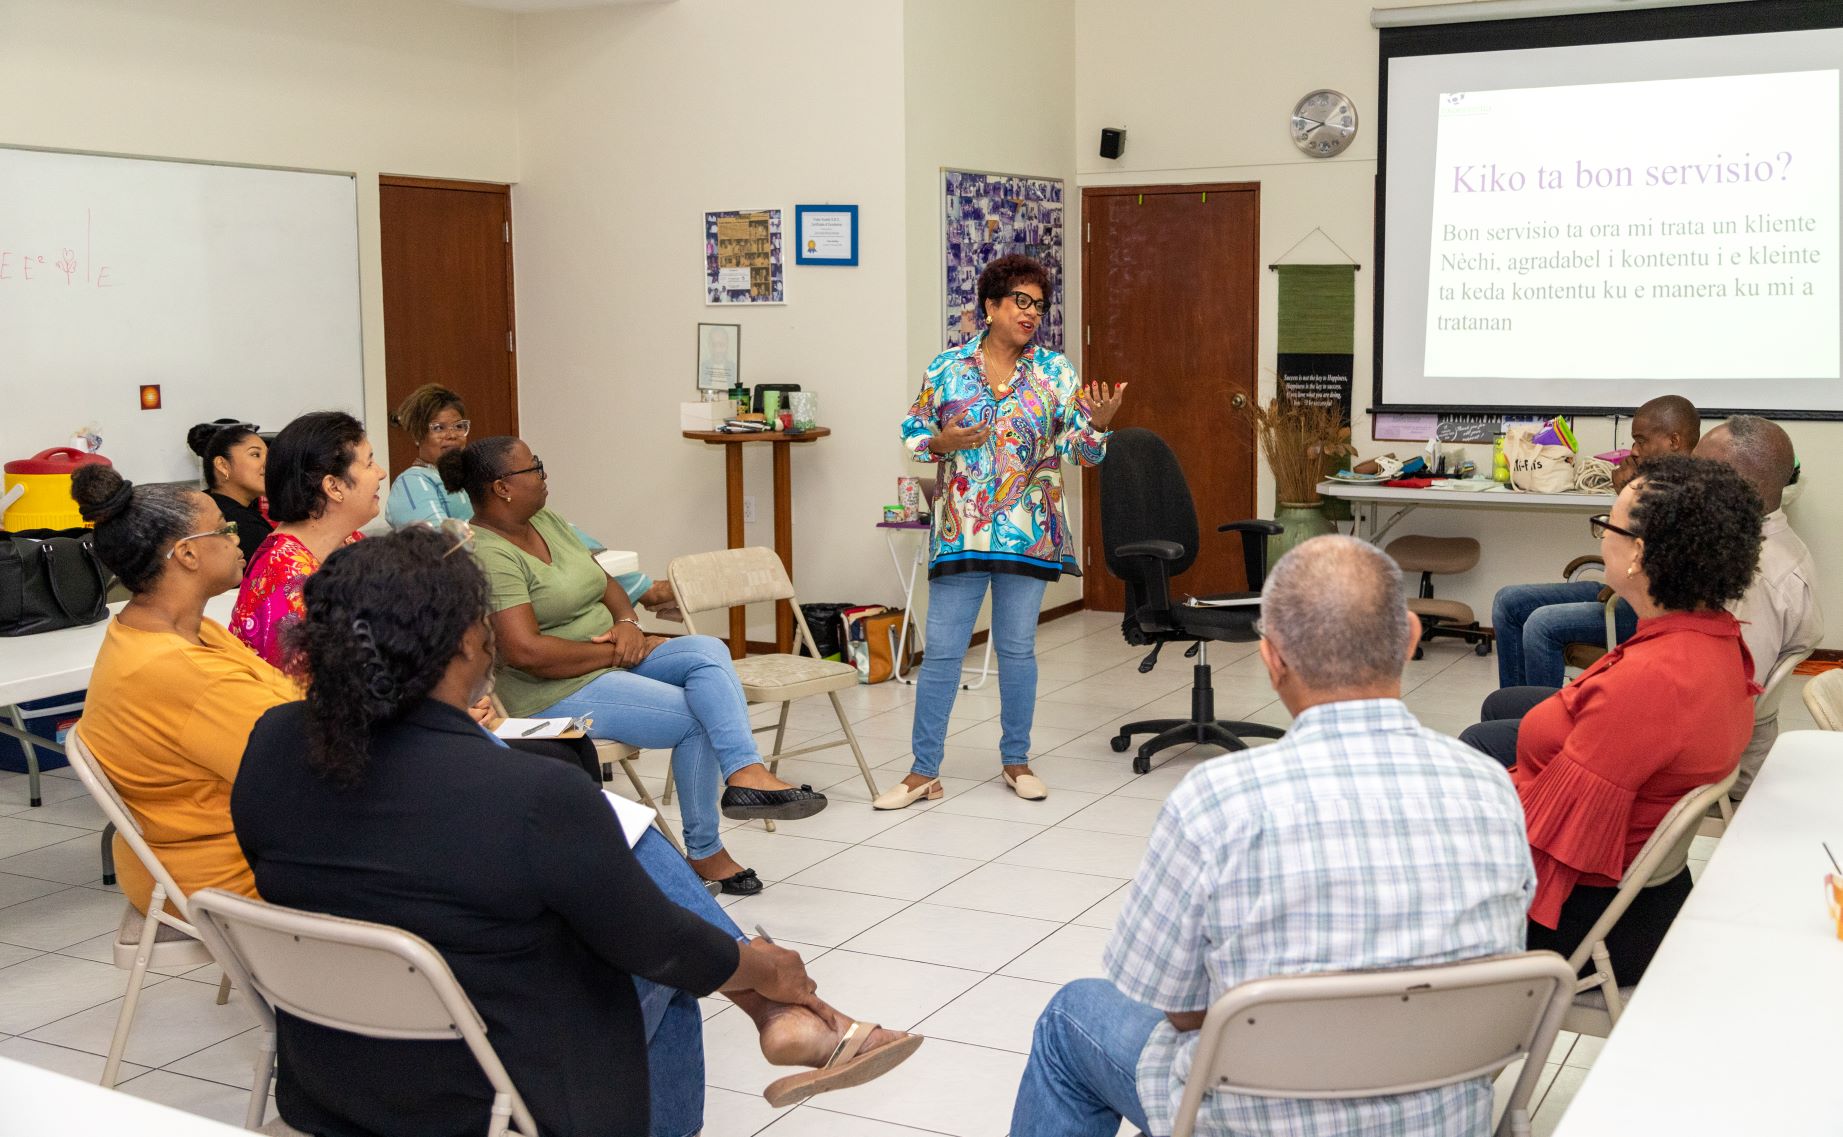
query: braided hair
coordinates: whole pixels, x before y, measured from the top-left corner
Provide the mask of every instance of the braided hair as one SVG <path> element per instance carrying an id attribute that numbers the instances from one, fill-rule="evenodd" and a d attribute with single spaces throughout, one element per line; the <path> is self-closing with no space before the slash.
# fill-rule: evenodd
<path id="1" fill-rule="evenodd" d="M 143 593 L 153 585 L 167 564 L 166 552 L 195 525 L 203 498 L 197 491 L 173 484 L 134 485 L 112 467 L 97 463 L 82 466 L 72 475 L 71 492 L 79 507 L 81 518 L 94 526 L 93 546 L 98 559 L 133 593 Z"/>
<path id="2" fill-rule="evenodd" d="M 342 788 L 357 785 L 365 776 L 372 732 L 401 718 L 433 690 L 460 648 L 465 631 L 488 616 L 490 594 L 485 576 L 470 555 L 445 556 L 453 546 L 442 533 L 423 527 L 410 527 L 392 534 L 359 542 L 336 551 L 304 584 L 305 616 L 290 629 L 290 657 L 305 683 L 310 767 L 322 778 Z"/>

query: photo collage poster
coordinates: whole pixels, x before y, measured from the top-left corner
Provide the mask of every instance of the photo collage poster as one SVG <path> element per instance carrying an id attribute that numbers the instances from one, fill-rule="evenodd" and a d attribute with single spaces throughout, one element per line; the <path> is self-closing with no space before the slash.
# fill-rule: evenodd
<path id="1" fill-rule="evenodd" d="M 707 304 L 785 304 L 785 260 L 782 246 L 782 210 L 706 212 L 705 217 L 705 283 Z"/>
<path id="2" fill-rule="evenodd" d="M 1020 253 L 1043 263 L 1053 283 L 1049 310 L 1039 325 L 1036 341 L 1054 351 L 1063 351 L 1065 330 L 1063 267 L 1064 185 L 1059 179 L 945 170 L 943 174 L 945 285 L 943 320 L 944 346 L 950 349 L 964 344 L 977 335 L 981 326 L 977 301 L 977 279 L 985 265 L 1000 256 Z"/>

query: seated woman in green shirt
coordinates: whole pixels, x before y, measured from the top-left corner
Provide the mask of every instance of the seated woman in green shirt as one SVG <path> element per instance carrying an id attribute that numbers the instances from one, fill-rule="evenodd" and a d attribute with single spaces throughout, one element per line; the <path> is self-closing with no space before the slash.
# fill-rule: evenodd
<path id="1" fill-rule="evenodd" d="M 646 748 L 671 748 L 687 853 L 700 876 L 739 896 L 761 891 L 761 881 L 724 851 L 717 831 L 718 781 L 722 780 L 721 814 L 732 819 L 795 820 L 813 815 L 827 806 L 825 795 L 780 781 L 763 765 L 753 739 L 743 691 L 723 642 L 707 636 L 650 638 L 642 633 L 627 594 L 595 561 L 570 523 L 546 507 L 548 488 L 543 464 L 521 440 L 500 435 L 442 455 L 438 465 L 447 491 L 465 491 L 473 507 L 474 552 L 490 583 L 498 650 L 497 690 L 510 715 L 525 717 L 591 715 L 590 734 Z"/>

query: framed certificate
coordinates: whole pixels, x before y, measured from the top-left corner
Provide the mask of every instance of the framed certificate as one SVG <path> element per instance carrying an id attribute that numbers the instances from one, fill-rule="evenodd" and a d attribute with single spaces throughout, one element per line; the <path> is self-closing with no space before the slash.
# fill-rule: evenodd
<path id="1" fill-rule="evenodd" d="M 796 264 L 807 265 L 858 266 L 858 255 L 858 205 L 796 205 Z"/>

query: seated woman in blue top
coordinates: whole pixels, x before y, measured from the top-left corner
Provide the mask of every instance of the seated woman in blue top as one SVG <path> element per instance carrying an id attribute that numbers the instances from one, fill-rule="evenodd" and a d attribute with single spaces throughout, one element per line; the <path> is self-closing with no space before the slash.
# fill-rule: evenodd
<path id="1" fill-rule="evenodd" d="M 408 395 L 395 413 L 394 421 L 417 446 L 417 459 L 393 482 L 386 505 L 386 519 L 394 530 L 419 521 L 437 524 L 446 519 L 472 520 L 474 509 L 464 492 L 445 490 L 436 467 L 442 455 L 465 447 L 471 427 L 464 402 L 458 393 L 436 384 L 425 384 Z M 657 582 L 641 571 L 616 576 L 632 603 L 643 606 L 662 618 L 682 622 L 670 582 Z M 592 552 L 600 552 L 604 546 L 578 528 L 577 534 Z"/>

